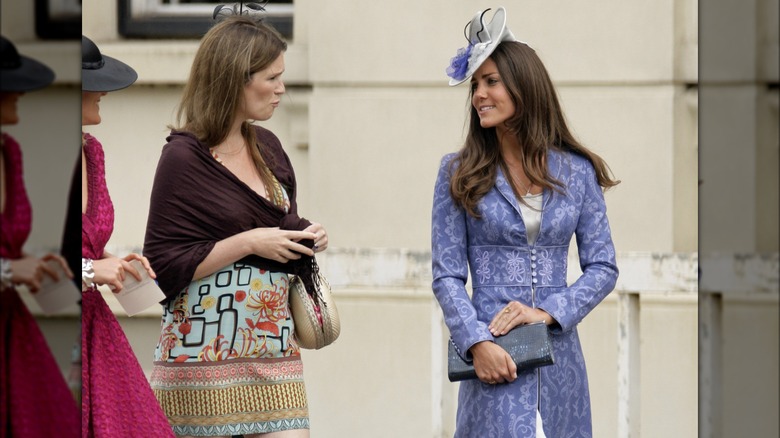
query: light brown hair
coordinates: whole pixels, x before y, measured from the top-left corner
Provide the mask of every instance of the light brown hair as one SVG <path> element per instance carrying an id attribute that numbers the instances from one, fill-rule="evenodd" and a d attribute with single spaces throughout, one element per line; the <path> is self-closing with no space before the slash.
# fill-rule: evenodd
<path id="1" fill-rule="evenodd" d="M 176 129 L 192 132 L 202 142 L 210 147 L 218 145 L 227 138 L 237 111 L 244 105 L 244 88 L 251 79 L 252 74 L 268 67 L 287 49 L 287 44 L 277 31 L 263 22 L 244 16 L 232 16 L 224 19 L 209 30 L 202 39 L 193 61 L 189 78 L 185 86 L 177 114 L 179 125 Z M 257 147 L 250 147 L 257 144 L 255 133 L 248 122 L 243 122 L 241 130 L 263 182 L 269 192 L 274 187 L 273 178 Z"/>
<path id="2" fill-rule="evenodd" d="M 512 99 L 516 109 L 515 113 L 506 123 L 509 133 L 515 135 L 522 148 L 521 163 L 524 171 L 534 185 L 560 192 L 564 186 L 547 172 L 547 152 L 549 148 L 572 152 L 587 158 L 594 166 L 599 185 L 605 189 L 616 185 L 620 182 L 612 178 L 610 169 L 602 158 L 585 147 L 571 134 L 560 106 L 555 89 L 543 64 L 533 49 L 520 42 L 502 42 L 489 57 L 495 62 L 503 83 Z M 461 206 L 473 217 L 479 217 L 476 207 L 477 203 L 495 184 L 498 165 L 509 176 L 508 167 L 502 157 L 495 128 L 482 128 L 476 109 L 470 104 L 469 129 L 465 143 L 452 163 L 458 165 L 453 170 L 450 186 L 450 192 L 457 205 Z"/>

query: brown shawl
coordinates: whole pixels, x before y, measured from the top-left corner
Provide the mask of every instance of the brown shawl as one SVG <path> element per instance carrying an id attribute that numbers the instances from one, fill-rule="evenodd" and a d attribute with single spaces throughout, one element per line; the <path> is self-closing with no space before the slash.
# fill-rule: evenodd
<path id="1" fill-rule="evenodd" d="M 254 191 L 213 158 L 207 145 L 200 142 L 191 132 L 172 131 L 162 151 L 156 172 L 152 191 L 143 252 L 156 272 L 158 284 L 170 301 L 191 283 L 196 267 L 206 258 L 217 242 L 241 232 L 260 227 L 277 227 L 290 230 L 303 230 L 311 223 L 297 215 L 295 175 L 290 161 L 279 140 L 271 131 L 255 126 L 258 146 L 267 165 L 288 194 L 290 207 L 287 213 Z M 254 255 L 237 261 L 263 269 L 299 275 L 310 293 L 317 294 L 319 290 L 316 280 L 317 267 L 314 258 L 305 256 L 287 263 L 281 263 Z M 312 239 L 299 242 L 311 248 L 313 244 Z"/>

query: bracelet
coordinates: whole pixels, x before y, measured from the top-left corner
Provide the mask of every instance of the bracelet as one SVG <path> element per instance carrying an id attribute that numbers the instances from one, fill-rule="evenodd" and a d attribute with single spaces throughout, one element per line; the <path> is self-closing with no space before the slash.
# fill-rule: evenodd
<path id="1" fill-rule="evenodd" d="M 0 258 L 0 287 L 5 288 L 12 286 L 12 281 L 11 260 L 4 258 Z"/>
<path id="2" fill-rule="evenodd" d="M 91 289 L 95 287 L 94 279 L 93 260 L 86 258 L 82 258 L 82 289 Z"/>

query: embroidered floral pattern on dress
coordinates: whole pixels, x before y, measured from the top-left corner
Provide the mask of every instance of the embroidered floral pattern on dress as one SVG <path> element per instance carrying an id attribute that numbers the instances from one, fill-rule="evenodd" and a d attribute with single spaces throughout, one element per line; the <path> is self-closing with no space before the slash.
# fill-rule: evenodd
<path id="1" fill-rule="evenodd" d="M 490 265 L 490 253 L 487 251 L 479 251 L 478 249 L 477 253 L 478 255 L 475 261 L 477 266 L 476 274 L 480 276 L 483 281 L 487 280 L 491 272 Z"/>
<path id="2" fill-rule="evenodd" d="M 509 279 L 513 281 L 517 281 L 521 280 L 524 276 L 525 272 L 524 265 L 523 265 L 520 251 L 512 251 L 509 255 L 506 266 L 507 274 Z"/>
<path id="3" fill-rule="evenodd" d="M 542 284 L 552 284 L 553 280 L 554 267 L 555 263 L 552 252 L 545 249 L 537 252 L 537 262 L 536 260 L 537 267 L 536 271 Z"/>

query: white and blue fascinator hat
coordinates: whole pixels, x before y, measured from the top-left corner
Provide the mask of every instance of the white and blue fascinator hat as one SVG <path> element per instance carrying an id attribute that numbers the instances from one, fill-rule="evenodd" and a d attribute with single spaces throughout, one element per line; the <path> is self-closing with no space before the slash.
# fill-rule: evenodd
<path id="1" fill-rule="evenodd" d="M 490 8 L 477 12 L 472 20 L 467 24 L 465 29 L 466 37 L 469 43 L 467 47 L 459 49 L 446 71 L 450 78 L 449 85 L 454 86 L 463 82 L 469 78 L 493 52 L 502 41 L 518 41 L 506 26 L 506 10 L 502 7 L 498 7 L 489 23 L 485 23 L 485 16 Z"/>

